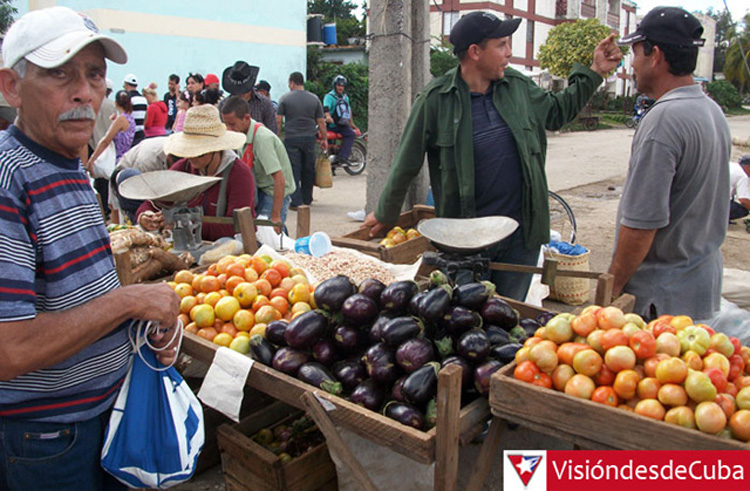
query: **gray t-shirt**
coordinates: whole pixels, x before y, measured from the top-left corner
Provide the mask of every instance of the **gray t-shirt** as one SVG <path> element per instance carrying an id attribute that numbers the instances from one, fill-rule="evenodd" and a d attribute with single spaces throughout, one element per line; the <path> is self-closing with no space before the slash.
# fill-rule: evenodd
<path id="1" fill-rule="evenodd" d="M 635 229 L 658 229 L 653 244 L 644 261 L 623 290 L 636 296 L 635 312 L 648 315 L 653 304 L 657 314 L 690 315 L 695 320 L 708 320 L 720 307 L 722 260 L 720 249 L 726 235 L 729 200 L 729 176 L 727 163 L 731 152 L 731 138 L 728 124 L 719 106 L 701 92 L 697 85 L 673 89 L 657 101 L 640 123 L 633 141 L 629 169 L 617 215 L 617 223 Z"/>
<path id="2" fill-rule="evenodd" d="M 292 90 L 282 96 L 279 102 L 277 113 L 285 118 L 285 138 L 304 137 L 315 137 L 318 131 L 317 122 L 317 118 L 323 118 L 323 111 L 321 101 L 313 93 L 303 90 Z"/>

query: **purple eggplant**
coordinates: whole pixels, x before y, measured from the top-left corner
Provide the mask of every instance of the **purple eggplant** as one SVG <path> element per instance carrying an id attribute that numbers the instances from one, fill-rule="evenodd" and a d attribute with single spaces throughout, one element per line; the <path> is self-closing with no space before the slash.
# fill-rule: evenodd
<path id="1" fill-rule="evenodd" d="M 395 355 L 383 342 L 370 347 L 363 356 L 362 360 L 367 370 L 369 377 L 380 383 L 387 384 L 393 382 L 398 378 L 400 370 L 396 362 Z"/>
<path id="2" fill-rule="evenodd" d="M 424 331 L 424 325 L 418 318 L 411 316 L 397 317 L 391 320 L 384 325 L 381 330 L 381 339 L 389 346 L 395 348 L 407 340 L 418 336 Z"/>
<path id="3" fill-rule="evenodd" d="M 387 404 L 383 411 L 384 415 L 403 424 L 417 429 L 422 430 L 424 426 L 424 416 L 418 409 L 409 404 L 393 401 Z"/>
<path id="4" fill-rule="evenodd" d="M 483 395 L 489 394 L 491 376 L 504 365 L 496 360 L 490 360 L 474 368 L 474 384 L 478 392 Z"/>
<path id="5" fill-rule="evenodd" d="M 406 341 L 399 346 L 396 351 L 396 360 L 399 366 L 409 373 L 413 372 L 428 362 L 434 361 L 435 355 L 431 341 L 423 338 L 413 338 Z"/>
<path id="6" fill-rule="evenodd" d="M 303 382 L 307 383 L 334 395 L 340 395 L 342 391 L 342 384 L 334 378 L 327 368 L 319 363 L 313 362 L 302 364 L 297 374 L 297 378 Z"/>
<path id="7" fill-rule="evenodd" d="M 394 318 L 394 315 L 386 311 L 385 312 L 381 312 L 372 325 L 369 329 L 368 338 L 371 343 L 377 343 L 381 342 L 382 328 L 386 323 Z"/>
<path id="8" fill-rule="evenodd" d="M 355 387 L 349 397 L 349 399 L 352 403 L 360 405 L 368 409 L 376 412 L 380 410 L 385 400 L 385 394 L 383 389 L 374 379 L 367 379 Z"/>
<path id="9" fill-rule="evenodd" d="M 533 337 L 536 332 L 541 326 L 536 320 L 532 319 L 520 319 L 519 324 L 525 331 L 528 337 Z"/>
<path id="10" fill-rule="evenodd" d="M 479 311 L 485 324 L 492 324 L 508 331 L 518 324 L 519 319 L 516 311 L 504 300 L 498 297 L 492 297 L 486 301 Z"/>
<path id="11" fill-rule="evenodd" d="M 287 346 L 298 349 L 307 349 L 325 334 L 328 324 L 328 318 L 321 312 L 313 310 L 302 314 L 291 321 L 285 331 L 284 336 Z"/>
<path id="12" fill-rule="evenodd" d="M 495 285 L 488 281 L 469 283 L 459 286 L 454 289 L 453 299 L 455 304 L 465 307 L 472 310 L 480 310 L 483 305 L 495 292 Z"/>
<path id="13" fill-rule="evenodd" d="M 506 344 L 511 342 L 509 332 L 497 326 L 493 325 L 485 325 L 484 329 L 492 346 Z"/>
<path id="14" fill-rule="evenodd" d="M 488 357 L 495 359 L 504 364 L 510 363 L 515 360 L 516 352 L 524 346 L 519 343 L 515 343 L 511 342 L 503 345 L 493 346 L 490 350 Z"/>
<path id="15" fill-rule="evenodd" d="M 333 335 L 334 342 L 338 350 L 343 353 L 353 353 L 360 350 L 366 343 L 367 334 L 363 331 L 360 328 L 348 325 L 342 325 L 335 328 Z"/>
<path id="16" fill-rule="evenodd" d="M 556 313 L 552 312 L 541 312 L 543 313 L 538 314 L 536 319 L 540 326 L 546 326 L 547 322 L 557 315 Z"/>
<path id="17" fill-rule="evenodd" d="M 405 312 L 411 299 L 419 290 L 418 284 L 410 279 L 405 281 L 398 281 L 391 284 L 386 287 L 381 294 L 380 300 L 380 304 L 383 309 L 398 312 Z"/>
<path id="18" fill-rule="evenodd" d="M 444 367 L 450 365 L 455 365 L 459 366 L 462 370 L 462 375 L 461 373 L 462 380 L 461 384 L 462 390 L 466 390 L 472 386 L 473 374 L 473 370 L 467 361 L 459 356 L 454 355 L 446 358 L 442 361 L 441 366 Z"/>
<path id="19" fill-rule="evenodd" d="M 335 343 L 332 339 L 324 338 L 317 341 L 313 344 L 311 349 L 313 357 L 316 361 L 326 366 L 330 366 L 337 360 L 338 356 Z"/>
<path id="20" fill-rule="evenodd" d="M 453 354 L 454 353 L 453 340 L 451 336 L 444 332 L 442 332 L 435 337 L 434 342 L 437 352 L 441 359 L 443 359 Z"/>
<path id="21" fill-rule="evenodd" d="M 412 373 L 405 380 L 401 391 L 405 401 L 418 407 L 424 406 L 429 400 L 435 396 L 437 389 L 437 375 L 440 369 L 440 364 L 436 362 L 429 362 Z"/>
<path id="22" fill-rule="evenodd" d="M 309 356 L 305 353 L 293 348 L 283 347 L 276 352 L 273 358 L 272 364 L 273 368 L 289 375 L 296 376 L 299 369 L 302 365 L 310 361 Z"/>
<path id="23" fill-rule="evenodd" d="M 489 352 L 491 345 L 488 337 L 484 330 L 480 329 L 474 329 L 463 334 L 459 339 L 456 347 L 459 355 L 463 357 L 468 361 L 472 363 L 477 363 L 483 361 Z"/>
<path id="24" fill-rule="evenodd" d="M 405 381 L 408 376 L 403 376 L 398 379 L 394 383 L 391 389 L 391 399 L 401 402 L 405 402 L 402 389 Z"/>
<path id="25" fill-rule="evenodd" d="M 341 309 L 346 299 L 355 293 L 356 289 L 347 276 L 339 275 L 322 282 L 317 286 L 313 295 L 315 303 L 318 307 L 330 312 L 335 312 Z"/>
<path id="26" fill-rule="evenodd" d="M 284 320 L 277 320 L 273 321 L 267 325 L 265 333 L 265 338 L 273 344 L 280 347 L 286 346 L 286 342 L 284 338 L 284 334 L 288 325 L 288 322 Z"/>
<path id="27" fill-rule="evenodd" d="M 271 343 L 261 336 L 256 334 L 251 337 L 250 341 L 250 345 L 252 356 L 252 358 L 267 366 L 272 366 L 274 356 L 276 349 Z"/>
<path id="28" fill-rule="evenodd" d="M 332 371 L 334 377 L 342 383 L 344 389 L 351 390 L 364 381 L 367 377 L 367 371 L 360 357 L 352 357 L 335 363 L 333 364 Z"/>
<path id="29" fill-rule="evenodd" d="M 359 285 L 358 289 L 358 293 L 363 294 L 367 296 L 379 304 L 380 298 L 382 292 L 386 287 L 386 285 L 380 281 L 374 278 L 369 278 L 362 281 Z"/>
<path id="30" fill-rule="evenodd" d="M 455 305 L 448 309 L 440 323 L 448 333 L 455 336 L 460 335 L 474 328 L 478 328 L 482 327 L 483 323 L 482 317 L 476 312 L 460 305 Z"/>
<path id="31" fill-rule="evenodd" d="M 379 310 L 377 303 L 369 297 L 363 294 L 357 293 L 347 298 L 343 304 L 341 311 L 345 320 L 352 325 L 360 326 L 369 324 L 377 317 Z"/>
<path id="32" fill-rule="evenodd" d="M 451 305 L 452 291 L 449 286 L 445 285 L 434 288 L 428 292 L 420 304 L 420 316 L 430 323 L 435 323 L 442 319 L 443 316 Z"/>
<path id="33" fill-rule="evenodd" d="M 407 308 L 407 313 L 415 316 L 419 316 L 422 308 L 423 301 L 429 292 L 427 291 L 420 291 L 412 297 Z"/>

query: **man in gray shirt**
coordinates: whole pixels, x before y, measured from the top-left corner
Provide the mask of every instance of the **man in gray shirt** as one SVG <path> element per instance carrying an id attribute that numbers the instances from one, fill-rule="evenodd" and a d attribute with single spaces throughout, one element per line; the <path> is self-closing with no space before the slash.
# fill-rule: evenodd
<path id="1" fill-rule="evenodd" d="M 277 125 L 280 131 L 282 124 L 282 118 L 286 121 L 284 143 L 291 162 L 297 189 L 292 196 L 290 209 L 294 210 L 301 205 L 311 205 L 313 198 L 313 188 L 315 177 L 315 144 L 319 131 L 321 138 L 321 146 L 324 151 L 328 149 L 327 140 L 327 133 L 321 101 L 312 93 L 304 90 L 304 76 L 299 72 L 293 72 L 289 78 L 289 87 L 290 91 L 282 96 L 279 102 L 277 113 Z"/>
<path id="2" fill-rule="evenodd" d="M 694 321 L 710 319 L 720 306 L 722 267 L 721 245 L 726 235 L 729 197 L 728 163 L 731 149 L 730 130 L 721 109 L 703 93 L 692 77 L 703 32 L 700 22 L 692 15 L 680 8 L 660 7 L 650 11 L 633 34 L 623 37 L 619 44 L 633 44 L 633 64 L 638 90 L 657 100 L 639 125 L 633 141 L 628 173 L 617 215 L 617 231 L 615 252 L 609 271 L 615 276 L 614 293 L 627 292 L 636 296 L 635 312 L 650 319 L 663 314 L 690 315 Z"/>

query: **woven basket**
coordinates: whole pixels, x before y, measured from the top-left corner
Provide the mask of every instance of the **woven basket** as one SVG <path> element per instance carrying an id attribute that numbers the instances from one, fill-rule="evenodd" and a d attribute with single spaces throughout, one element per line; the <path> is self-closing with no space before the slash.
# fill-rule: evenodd
<path id="1" fill-rule="evenodd" d="M 553 285 L 549 285 L 550 289 L 549 299 L 559 301 L 569 305 L 581 305 L 589 300 L 590 288 L 590 280 L 586 278 L 567 277 L 557 276 Z M 580 255 L 573 256 L 547 250 L 544 254 L 546 258 L 557 260 L 558 269 L 562 270 L 583 271 L 589 271 L 589 260 L 590 252 L 586 252 Z"/>

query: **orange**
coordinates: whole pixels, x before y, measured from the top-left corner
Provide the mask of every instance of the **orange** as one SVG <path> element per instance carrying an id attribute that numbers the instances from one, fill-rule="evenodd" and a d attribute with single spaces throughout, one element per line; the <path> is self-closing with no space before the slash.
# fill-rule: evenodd
<path id="1" fill-rule="evenodd" d="M 258 274 L 262 274 L 268 267 L 268 263 L 267 263 L 262 259 L 260 257 L 254 256 L 251 262 L 251 266 Z"/>
<path id="2" fill-rule="evenodd" d="M 219 281 L 220 286 L 223 288 L 225 285 L 228 277 L 227 277 L 226 273 L 222 273 L 217 276 L 217 278 Z"/>
<path id="3" fill-rule="evenodd" d="M 214 338 L 212 341 L 216 344 L 220 345 L 221 346 L 228 347 L 231 343 L 233 339 L 233 336 L 227 333 L 218 333 Z"/>
<path id="4" fill-rule="evenodd" d="M 216 277 L 208 275 L 209 276 L 205 276 L 201 282 L 201 291 L 206 293 L 218 291 L 221 287 L 220 280 Z"/>
<path id="5" fill-rule="evenodd" d="M 206 271 L 206 274 L 209 275 L 215 276 L 218 275 L 217 266 L 216 264 L 212 264 L 210 265 L 209 265 Z"/>
<path id="6" fill-rule="evenodd" d="M 217 270 L 219 274 L 224 273 L 226 273 L 226 270 L 229 265 L 234 263 L 235 256 L 227 255 L 220 259 L 216 264 L 217 266 Z"/>
<path id="7" fill-rule="evenodd" d="M 235 337 L 238 331 L 238 329 L 230 322 L 226 322 L 221 328 L 219 332 L 227 333 L 231 335 L 233 337 Z"/>
<path id="8" fill-rule="evenodd" d="M 236 276 L 241 277 L 244 281 L 245 277 L 245 268 L 242 264 L 234 263 L 227 266 L 226 271 L 227 277 L 231 277 Z"/>
<path id="9" fill-rule="evenodd" d="M 261 278 L 255 282 L 256 289 L 257 289 L 259 294 L 268 297 L 273 289 L 272 285 L 268 279 Z"/>
<path id="10" fill-rule="evenodd" d="M 251 263 L 252 256 L 246 254 L 242 254 L 235 259 L 235 264 L 240 264 L 244 268 L 248 268 Z"/>
<path id="11" fill-rule="evenodd" d="M 195 323 L 194 322 L 190 322 L 184 327 L 184 331 L 194 334 L 198 334 L 199 329 Z"/>
<path id="12" fill-rule="evenodd" d="M 198 330 L 196 334 L 210 341 L 214 341 L 213 340 L 216 336 L 218 334 L 216 330 L 212 327 L 205 327 L 207 328 L 202 328 Z"/>
<path id="13" fill-rule="evenodd" d="M 181 321 L 183 326 L 187 326 L 191 321 L 190 317 L 189 317 L 188 313 L 182 313 L 178 315 L 178 320 L 180 320 Z"/>
<path id="14" fill-rule="evenodd" d="M 239 300 L 240 304 L 243 308 L 249 307 L 252 305 L 258 294 L 257 289 L 254 284 L 247 282 L 242 282 L 234 287 L 232 295 Z"/>
<path id="15" fill-rule="evenodd" d="M 282 315 L 285 315 L 289 309 L 289 304 L 285 297 L 281 296 L 275 296 L 270 299 L 270 305 L 277 309 Z"/>
<path id="16" fill-rule="evenodd" d="M 241 283 L 245 282 L 244 276 L 232 276 L 228 278 L 225 286 L 229 294 L 233 294 L 234 291 L 237 285 Z"/>
<path id="17" fill-rule="evenodd" d="M 289 292 L 288 294 L 288 298 L 291 303 L 295 304 L 299 302 L 304 302 L 306 303 L 310 301 L 311 295 L 308 286 L 305 284 L 295 284 Z"/>
<path id="18" fill-rule="evenodd" d="M 174 288 L 175 292 L 182 298 L 193 295 L 193 289 L 191 285 L 187 283 L 179 283 Z"/>
<path id="19" fill-rule="evenodd" d="M 273 287 L 277 287 L 281 283 L 282 277 L 280 272 L 276 269 L 270 268 L 265 271 L 265 272 L 261 274 L 261 279 L 265 279 L 269 281 L 269 282 Z"/>
<path id="20" fill-rule="evenodd" d="M 188 295 L 181 298 L 180 305 L 180 312 L 183 314 L 188 314 L 193 307 L 199 303 L 196 297 L 192 295 Z"/>
<path id="21" fill-rule="evenodd" d="M 193 273 L 188 270 L 181 270 L 176 272 L 173 280 L 177 283 L 191 283 L 193 279 Z"/>
<path id="22" fill-rule="evenodd" d="M 248 282 L 255 282 L 259 277 L 258 273 L 251 267 L 247 267 L 245 270 L 245 277 Z"/>
<path id="23" fill-rule="evenodd" d="M 190 319 L 194 321 L 198 327 L 203 328 L 209 327 L 213 326 L 215 319 L 215 314 L 212 306 L 205 304 L 201 304 L 192 308 L 190 312 Z"/>
<path id="24" fill-rule="evenodd" d="M 252 307 L 253 312 L 256 312 L 262 307 L 270 304 L 269 298 L 263 295 L 257 295 L 253 301 L 251 309 Z"/>
<path id="25" fill-rule="evenodd" d="M 240 331 L 249 331 L 253 327 L 254 323 L 254 313 L 248 310 L 242 309 L 235 313 L 232 321 L 236 328 Z"/>
<path id="26" fill-rule="evenodd" d="M 197 274 L 199 275 L 194 275 L 191 284 L 195 292 L 201 292 L 201 285 L 203 278 L 207 275 L 201 274 Z"/>
<path id="27" fill-rule="evenodd" d="M 280 297 L 287 298 L 288 292 L 284 288 L 278 287 L 272 290 L 269 296 L 269 298 Z"/>
<path id="28" fill-rule="evenodd" d="M 200 292 L 195 295 L 195 296 L 198 302 L 198 304 L 204 303 L 205 299 L 205 298 L 207 294 L 203 292 Z"/>
<path id="29" fill-rule="evenodd" d="M 281 275 L 282 279 L 283 278 L 289 277 L 290 269 L 290 265 L 286 261 L 280 260 L 276 260 L 270 263 L 270 267 L 277 270 Z"/>

